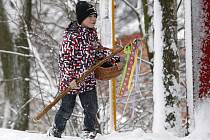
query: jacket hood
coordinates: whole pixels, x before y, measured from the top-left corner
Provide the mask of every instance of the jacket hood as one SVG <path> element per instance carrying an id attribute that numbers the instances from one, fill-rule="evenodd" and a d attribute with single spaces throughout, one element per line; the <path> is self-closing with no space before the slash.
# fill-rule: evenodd
<path id="1" fill-rule="evenodd" d="M 70 23 L 66 29 L 66 30 L 71 31 L 76 31 L 78 29 L 78 25 L 76 21 L 74 21 Z"/>
<path id="2" fill-rule="evenodd" d="M 91 29 L 93 28 L 88 28 L 84 27 L 77 23 L 79 22 L 75 21 L 72 21 L 74 22 L 71 22 L 68 26 L 66 30 L 69 31 L 92 31 L 97 30 L 95 28 Z"/>

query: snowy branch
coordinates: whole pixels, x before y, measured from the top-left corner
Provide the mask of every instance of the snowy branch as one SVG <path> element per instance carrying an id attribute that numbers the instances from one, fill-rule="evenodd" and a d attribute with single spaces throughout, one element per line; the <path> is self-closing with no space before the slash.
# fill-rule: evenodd
<path id="1" fill-rule="evenodd" d="M 57 24 L 58 23 L 44 21 L 38 19 L 34 17 L 33 19 L 41 23 L 54 25 L 55 26 L 61 28 L 59 29 L 64 29 L 66 28 Z"/>
<path id="2" fill-rule="evenodd" d="M 21 53 L 14 52 L 10 51 L 0 50 L 0 53 L 4 53 L 17 55 L 25 57 L 33 57 L 33 55 L 29 55 Z"/>
<path id="3" fill-rule="evenodd" d="M 32 51 L 35 57 L 38 61 L 38 63 L 43 72 L 47 78 L 51 87 L 51 90 L 55 85 L 55 84 L 52 79 L 50 75 L 44 65 L 41 60 L 38 52 L 36 48 L 34 47 L 33 46 L 31 42 L 27 26 L 25 23 L 25 27 L 27 39 L 29 46 L 29 47 Z"/>
<path id="4" fill-rule="evenodd" d="M 138 59 L 139 59 L 143 62 L 145 63 L 153 66 L 153 63 L 152 63 L 148 61 L 138 57 Z"/>
<path id="5" fill-rule="evenodd" d="M 183 0 L 180 0 L 180 1 L 177 7 L 177 11 L 178 11 L 180 7 Z"/>
<path id="6" fill-rule="evenodd" d="M 29 48 L 33 53 L 35 57 L 38 61 L 38 63 L 45 76 L 46 76 L 49 82 L 51 89 L 53 88 L 55 84 L 54 83 L 50 75 L 44 65 L 41 60 L 38 52 L 36 48 L 34 47 L 33 46 L 31 42 L 29 33 L 27 25 L 24 19 L 20 13 L 21 13 L 19 7 L 18 9 L 17 3 L 14 3 L 13 1 L 14 6 L 17 11 L 17 14 L 18 12 L 20 18 L 24 24 L 24 28 L 26 33 L 27 40 L 28 42 Z"/>
<path id="7" fill-rule="evenodd" d="M 130 3 L 126 0 L 123 0 L 124 3 L 132 9 L 133 9 L 134 12 L 138 15 L 140 14 L 138 13 L 136 8 Z"/>

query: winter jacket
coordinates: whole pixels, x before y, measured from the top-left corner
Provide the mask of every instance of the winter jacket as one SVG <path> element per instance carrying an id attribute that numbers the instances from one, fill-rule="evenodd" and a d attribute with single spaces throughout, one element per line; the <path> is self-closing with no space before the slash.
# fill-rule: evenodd
<path id="1" fill-rule="evenodd" d="M 62 44 L 60 45 L 59 58 L 60 81 L 59 88 L 60 91 L 64 91 L 69 85 L 69 84 L 73 79 L 77 79 L 78 78 L 89 68 L 95 64 L 97 60 L 102 58 L 105 57 L 111 53 L 111 51 L 102 49 L 98 49 L 103 47 L 102 46 L 99 42 L 97 35 L 96 29 L 91 29 L 83 27 L 76 22 L 72 22 L 64 32 Z M 90 75 L 85 78 L 84 82 L 78 85 L 79 89 L 70 91 L 70 94 L 82 93 L 86 91 L 90 91 L 96 87 L 96 81 L 95 76 L 93 71 Z M 118 60 L 119 60 L 119 57 L 114 57 L 111 59 L 112 63 L 113 63 Z"/>

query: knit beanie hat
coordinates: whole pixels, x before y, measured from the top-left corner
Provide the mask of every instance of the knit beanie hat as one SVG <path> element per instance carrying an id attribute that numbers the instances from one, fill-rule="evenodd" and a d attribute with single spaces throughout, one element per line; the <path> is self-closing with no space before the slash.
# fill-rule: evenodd
<path id="1" fill-rule="evenodd" d="M 97 18 L 97 14 L 96 10 L 93 5 L 92 5 L 85 1 L 79 1 L 76 5 L 76 14 L 78 23 L 81 24 L 84 19 L 91 15 L 95 14 Z"/>

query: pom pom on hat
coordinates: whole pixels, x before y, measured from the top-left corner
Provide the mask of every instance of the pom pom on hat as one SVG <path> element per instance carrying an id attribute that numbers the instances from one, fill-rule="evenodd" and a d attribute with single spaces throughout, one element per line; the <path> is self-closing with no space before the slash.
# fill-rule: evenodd
<path id="1" fill-rule="evenodd" d="M 97 12 L 93 5 L 92 5 L 85 1 L 79 1 L 76 5 L 76 14 L 78 23 L 81 24 L 84 19 L 91 15 L 95 14 L 97 18 Z"/>

